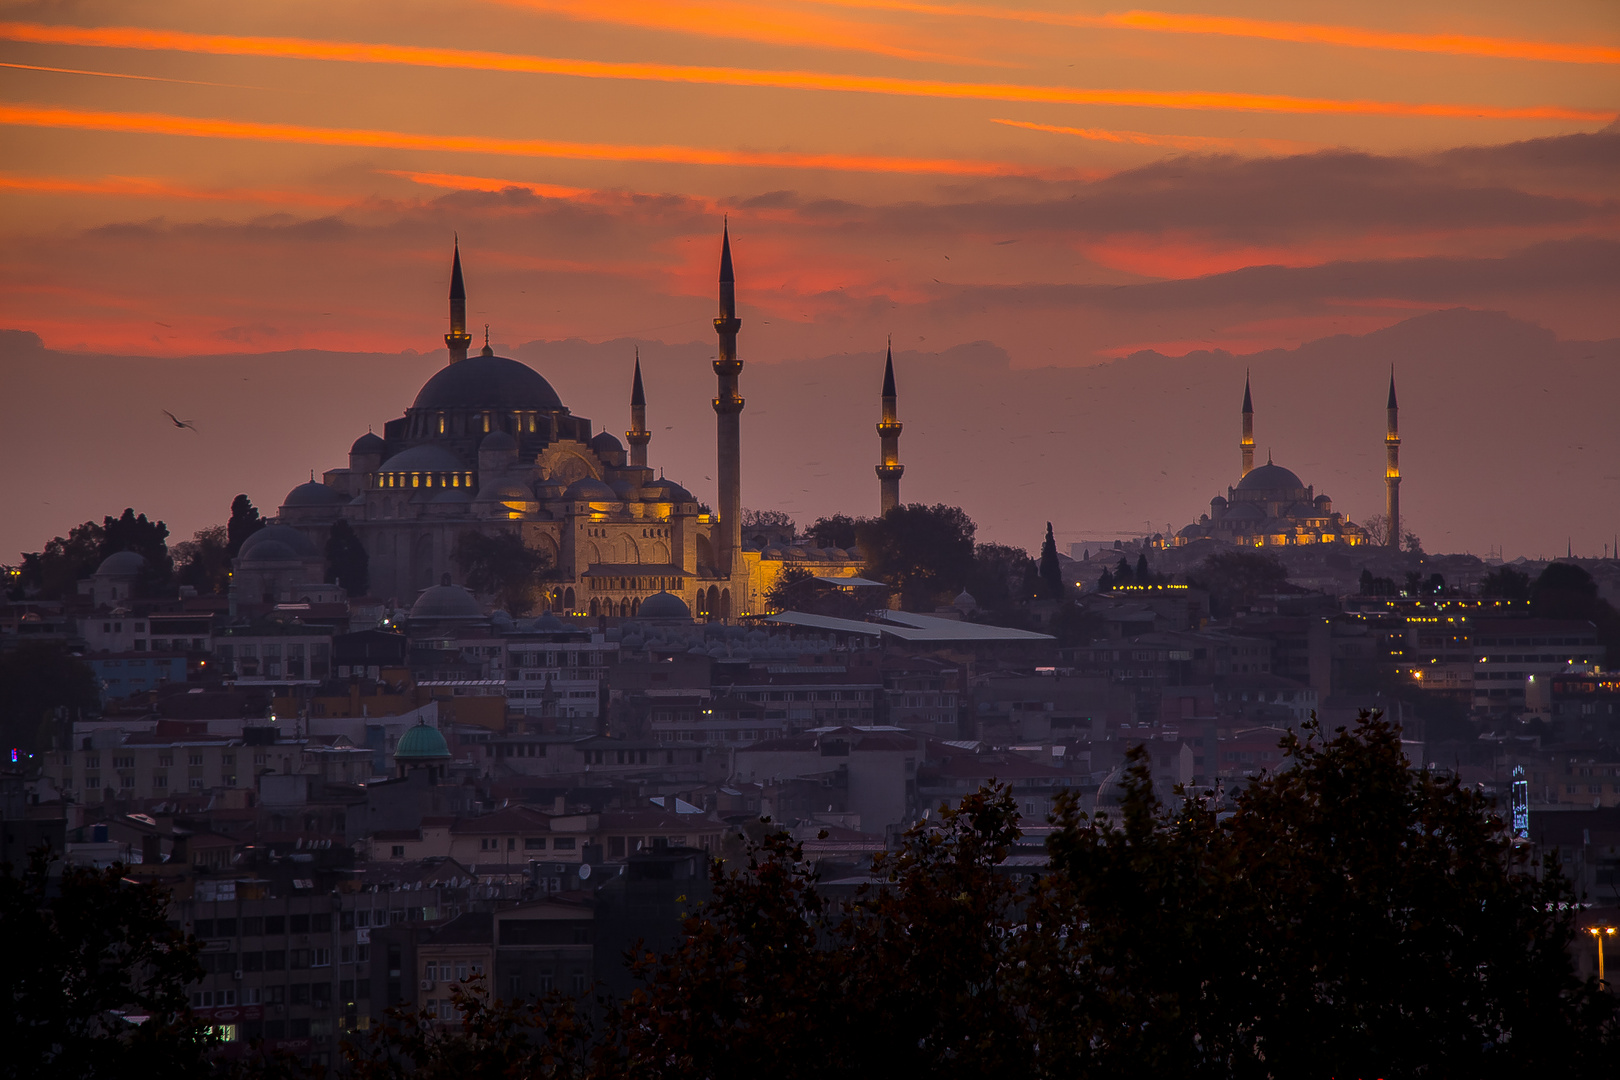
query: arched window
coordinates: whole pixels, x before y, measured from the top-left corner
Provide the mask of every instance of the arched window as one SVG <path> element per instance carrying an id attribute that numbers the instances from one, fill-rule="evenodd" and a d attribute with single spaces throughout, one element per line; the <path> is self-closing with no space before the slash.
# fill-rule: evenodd
<path id="1" fill-rule="evenodd" d="M 718 588 L 711 585 L 707 591 L 707 611 L 710 617 L 715 617 L 719 610 L 719 592 Z"/>
<path id="2" fill-rule="evenodd" d="M 720 595 L 719 610 L 721 619 L 724 620 L 731 618 L 731 600 L 729 589 L 724 589 Z"/>
<path id="3" fill-rule="evenodd" d="M 631 615 L 633 616 L 639 613 L 639 598 L 634 598 L 631 603 Z"/>
<path id="4" fill-rule="evenodd" d="M 598 602 L 596 598 L 592 598 L 589 607 L 589 615 L 593 617 L 598 616 L 599 613 Z"/>
<path id="5" fill-rule="evenodd" d="M 566 610 L 573 610 L 576 603 L 575 592 L 573 588 L 569 586 L 564 593 L 563 605 Z"/>

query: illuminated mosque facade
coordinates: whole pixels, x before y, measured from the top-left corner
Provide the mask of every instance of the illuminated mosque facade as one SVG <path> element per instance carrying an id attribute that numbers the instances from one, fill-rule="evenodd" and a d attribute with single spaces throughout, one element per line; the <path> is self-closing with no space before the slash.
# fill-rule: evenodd
<path id="1" fill-rule="evenodd" d="M 1254 466 L 1253 406 L 1250 385 L 1246 377 L 1242 408 L 1240 448 L 1241 468 L 1239 483 L 1211 500 L 1209 513 L 1176 533 L 1162 546 L 1179 547 L 1210 538 L 1243 547 L 1269 547 L 1321 544 L 1368 545 L 1378 542 L 1367 530 L 1334 510 L 1330 497 L 1303 483 L 1294 472 L 1269 460 L 1263 466 Z M 1386 510 L 1389 537 L 1400 537 L 1398 408 L 1392 372 L 1387 402 L 1386 455 Z"/>
<path id="2" fill-rule="evenodd" d="M 245 543 L 233 572 L 234 591 L 251 601 L 277 599 L 323 577 L 323 551 L 332 526 L 340 519 L 350 524 L 367 553 L 371 595 L 409 606 L 422 591 L 464 578 L 451 554 L 463 532 L 516 534 L 552 567 L 542 578 L 542 609 L 564 615 L 632 617 L 654 596 L 656 610 L 667 615 L 677 597 L 697 619 L 725 620 L 764 610 L 765 595 L 789 565 L 836 578 L 860 571 L 854 551 L 808 548 L 770 537 L 743 537 L 740 482 L 741 462 L 738 329 L 729 233 L 722 236 L 717 333 L 717 512 L 709 512 L 688 489 L 650 466 L 647 403 L 637 358 L 624 440 L 572 413 L 541 373 L 488 347 L 474 353 L 466 321 L 466 297 L 458 245 L 452 263 L 447 364 L 425 383 L 404 415 L 355 440 L 346 466 L 292 489 L 281 506 L 275 523 Z"/>

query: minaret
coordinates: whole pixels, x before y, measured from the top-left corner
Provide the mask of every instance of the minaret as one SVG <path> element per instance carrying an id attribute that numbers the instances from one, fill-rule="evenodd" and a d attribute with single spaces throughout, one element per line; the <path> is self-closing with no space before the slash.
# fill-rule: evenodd
<path id="1" fill-rule="evenodd" d="M 647 467 L 647 446 L 652 434 L 646 429 L 645 402 L 642 377 L 639 361 L 639 348 L 637 348 L 632 390 L 630 399 L 631 429 L 626 432 L 626 440 L 630 447 L 629 464 L 634 467 Z"/>
<path id="2" fill-rule="evenodd" d="M 745 401 L 737 394 L 738 378 L 742 365 L 736 354 L 736 338 L 741 322 L 736 316 L 735 283 L 727 226 L 723 226 L 723 241 L 720 266 L 718 314 L 714 322 L 718 338 L 718 353 L 713 365 L 718 377 L 718 391 L 713 406 L 717 414 L 717 465 L 719 528 L 712 533 L 718 569 L 723 576 L 731 577 L 736 552 L 741 548 L 740 445 L 740 415 Z"/>
<path id="3" fill-rule="evenodd" d="M 880 517 L 899 505 L 899 483 L 905 469 L 898 459 L 898 439 L 903 426 L 897 417 L 896 390 L 892 360 L 892 341 L 886 359 L 886 366 L 881 395 L 882 419 L 875 427 L 880 436 L 880 462 L 876 467 L 876 473 L 880 480 Z"/>
<path id="4" fill-rule="evenodd" d="M 1389 532 L 1388 545 L 1397 551 L 1401 548 L 1401 531 L 1399 497 L 1399 487 L 1401 480 L 1398 461 L 1400 438 L 1398 432 L 1398 407 L 1392 366 L 1387 404 L 1386 456 L 1386 515 Z"/>
<path id="5" fill-rule="evenodd" d="M 449 351 L 449 363 L 465 361 L 472 339 L 466 328 L 466 297 L 459 255 L 459 238 L 456 238 L 449 297 L 450 303 L 450 330 L 444 338 Z"/>
<path id="6" fill-rule="evenodd" d="M 1241 439 L 1240 444 L 1242 464 L 1240 478 L 1247 476 L 1253 468 L 1254 449 L 1253 428 L 1253 409 L 1250 391 L 1249 377 L 1246 370 L 1245 389 L 1242 407 Z"/>

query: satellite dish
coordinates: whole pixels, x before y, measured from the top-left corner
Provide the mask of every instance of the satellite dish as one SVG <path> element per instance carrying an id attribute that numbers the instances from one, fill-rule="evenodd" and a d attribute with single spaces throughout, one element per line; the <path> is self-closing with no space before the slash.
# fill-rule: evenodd
<path id="1" fill-rule="evenodd" d="M 581 864 L 578 870 L 578 876 L 581 881 L 588 880 L 591 875 L 591 866 L 588 864 Z"/>

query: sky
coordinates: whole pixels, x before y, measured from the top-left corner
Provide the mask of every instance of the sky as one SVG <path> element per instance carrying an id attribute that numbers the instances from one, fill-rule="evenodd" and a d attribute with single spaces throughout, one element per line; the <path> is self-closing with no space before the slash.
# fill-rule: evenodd
<path id="1" fill-rule="evenodd" d="M 1142 365 L 1151 357 L 1316 356 L 1307 346 L 1346 334 L 1376 350 L 1379 332 L 1436 311 L 1493 312 L 1566 344 L 1620 339 L 1620 10 L 1611 2 L 1202 2 L 1146 9 L 1050 0 L 476 0 L 220 3 L 41 2 L 0 4 L 0 327 L 37 335 L 43 346 L 0 349 L 7 382 L 37 357 L 114 357 L 205 419 L 228 412 L 225 399 L 196 394 L 195 359 L 324 350 L 359 372 L 363 356 L 395 356 L 413 373 L 441 360 L 447 251 L 458 234 L 467 268 L 470 320 L 542 367 L 562 355 L 545 343 L 709 348 L 719 224 L 730 220 L 747 363 L 797 365 L 876 354 L 891 337 L 914 385 L 943 379 L 938 409 L 986 409 L 944 359 L 970 347 L 1012 372 Z M 1539 532 L 1511 542 L 1435 518 L 1460 550 L 1513 542 L 1528 552 L 1552 533 L 1609 534 L 1620 490 L 1571 475 Z M 986 509 L 988 530 L 1007 540 L 1050 517 L 1075 533 L 1178 513 L 1159 495 L 1120 493 L 1118 505 Z M 39 502 L 0 531 L 0 543 L 32 549 L 78 521 Z M 1479 413 L 1501 404 L 1459 358 L 1436 408 Z M 65 363 L 29 377 L 36 395 L 110 393 Z M 207 524 L 218 489 L 153 506 L 186 526 Z M 320 386 L 253 386 L 262 409 L 292 411 Z M 141 458 L 92 429 L 79 445 L 96 460 Z M 1162 450 L 1185 461 L 1208 452 L 1190 433 L 1166 430 Z M 699 358 L 670 389 L 703 399 L 712 374 Z M 291 435 L 271 455 L 284 473 L 316 456 Z M 814 493 L 804 507 L 837 508 L 870 480 Z M 770 488 L 774 468 L 744 502 L 784 504 L 801 493 Z M 201 440 L 179 456 L 206 474 L 223 456 Z M 713 435 L 688 424 L 679 450 L 699 462 Z M 376 424 L 400 412 L 418 385 L 403 375 Z M 73 479 L 39 455 L 32 478 L 60 490 Z M 997 477 L 956 471 L 964 505 Z M 1519 445 L 1530 461 L 1557 456 L 1531 436 Z M 577 410 L 616 428 L 604 399 Z M 1492 359 L 1536 372 L 1535 352 Z M 36 457 L 10 428 L 8 452 Z M 1018 423 L 1015 399 L 991 429 Z"/>

